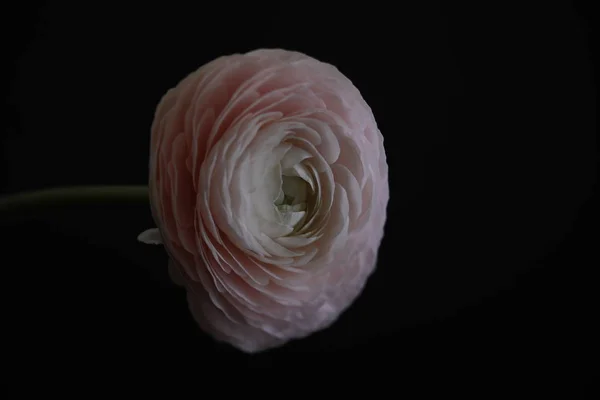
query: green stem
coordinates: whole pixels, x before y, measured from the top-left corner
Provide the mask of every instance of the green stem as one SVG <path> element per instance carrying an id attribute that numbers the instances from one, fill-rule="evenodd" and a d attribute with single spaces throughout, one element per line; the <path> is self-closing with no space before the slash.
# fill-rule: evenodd
<path id="1" fill-rule="evenodd" d="M 36 191 L 19 193 L 8 195 L 0 198 L 0 212 L 7 211 L 15 211 L 29 209 L 40 206 L 62 206 L 77 205 L 93 203 L 93 204 L 111 202 L 148 202 L 148 186 L 122 185 L 124 186 L 82 186 L 46 189 Z"/>

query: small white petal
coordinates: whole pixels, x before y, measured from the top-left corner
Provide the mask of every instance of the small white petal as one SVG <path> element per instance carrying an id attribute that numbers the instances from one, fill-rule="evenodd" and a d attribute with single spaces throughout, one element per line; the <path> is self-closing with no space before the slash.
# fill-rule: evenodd
<path id="1" fill-rule="evenodd" d="M 159 229 L 155 228 L 151 228 L 151 229 L 146 230 L 139 234 L 137 238 L 137 240 L 145 244 L 159 245 L 163 244 L 162 237 L 161 237 Z"/>
<path id="2" fill-rule="evenodd" d="M 292 168 L 296 165 L 299 164 L 304 160 L 311 157 L 310 153 L 300 148 L 295 146 L 291 146 L 291 147 L 282 159 L 281 164 L 283 170 L 287 169 Z"/>

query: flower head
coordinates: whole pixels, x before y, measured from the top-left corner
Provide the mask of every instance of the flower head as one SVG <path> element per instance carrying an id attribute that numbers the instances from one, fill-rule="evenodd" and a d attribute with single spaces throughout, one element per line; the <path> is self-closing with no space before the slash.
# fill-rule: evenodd
<path id="1" fill-rule="evenodd" d="M 297 52 L 264 49 L 218 58 L 190 74 L 164 96 L 157 108 L 152 128 L 150 163 L 150 193 L 153 216 L 159 230 L 141 235 L 139 240 L 163 243 L 170 256 L 169 270 L 173 279 L 186 288 L 191 312 L 201 328 L 214 337 L 248 352 L 260 351 L 309 334 L 330 325 L 358 295 L 375 266 L 377 253 L 383 234 L 388 198 L 387 166 L 382 138 L 371 111 L 354 85 L 334 67 Z"/>

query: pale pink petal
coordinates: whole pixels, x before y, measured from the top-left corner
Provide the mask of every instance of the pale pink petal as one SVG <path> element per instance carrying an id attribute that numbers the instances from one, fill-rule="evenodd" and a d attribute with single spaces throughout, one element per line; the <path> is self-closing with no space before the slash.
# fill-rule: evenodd
<path id="1" fill-rule="evenodd" d="M 157 108 L 152 126 L 149 184 L 152 214 L 158 228 L 141 233 L 138 239 L 145 243 L 163 243 L 169 255 L 169 273 L 173 281 L 187 289 L 190 311 L 201 328 L 217 340 L 225 341 L 246 352 L 254 352 L 281 345 L 290 340 L 304 337 L 333 323 L 360 293 L 375 268 L 377 251 L 383 235 L 389 191 L 383 140 L 370 109 L 352 83 L 335 68 L 301 53 L 277 49 L 262 49 L 248 53 L 221 57 L 199 68 L 166 93 Z"/>

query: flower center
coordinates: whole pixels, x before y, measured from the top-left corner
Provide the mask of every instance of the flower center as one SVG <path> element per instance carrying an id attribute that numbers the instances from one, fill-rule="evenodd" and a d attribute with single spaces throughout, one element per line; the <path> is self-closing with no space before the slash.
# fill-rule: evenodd
<path id="1" fill-rule="evenodd" d="M 249 186 L 248 199 L 254 210 L 247 214 L 254 220 L 246 225 L 259 237 L 267 237 L 272 239 L 303 234 L 303 229 L 310 226 L 318 209 L 320 188 L 319 179 L 314 168 L 307 160 L 312 157 L 310 153 L 300 148 L 284 142 L 260 157 L 254 158 L 245 172 L 249 175 Z M 246 193 L 240 195 L 246 198 Z"/>
<path id="2" fill-rule="evenodd" d="M 310 187 L 308 182 L 299 176 L 295 176 L 294 172 L 289 170 L 283 170 L 281 189 L 279 195 L 274 203 L 281 218 L 282 223 L 295 230 L 301 227 L 306 217 L 308 205 L 307 200 L 309 196 Z"/>

